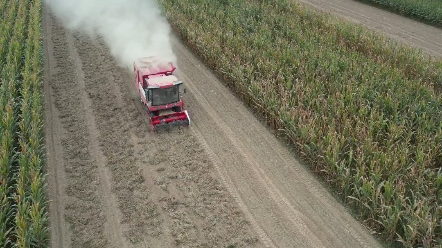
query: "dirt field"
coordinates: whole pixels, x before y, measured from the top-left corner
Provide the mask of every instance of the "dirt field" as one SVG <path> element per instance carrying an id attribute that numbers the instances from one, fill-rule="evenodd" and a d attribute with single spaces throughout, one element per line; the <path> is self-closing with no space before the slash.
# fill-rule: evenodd
<path id="1" fill-rule="evenodd" d="M 45 34 L 45 90 L 47 167 L 49 187 L 52 247 L 381 247 L 380 243 L 333 198 L 327 191 L 261 123 L 181 44 L 179 40 L 173 37 L 173 46 L 178 58 L 178 76 L 187 84 L 186 104 L 192 119 L 191 126 L 157 134 L 152 132 L 133 85 L 131 72 L 119 68 L 102 41 L 66 31 L 45 6 L 43 27 Z M 349 8 L 348 13 L 355 13 Z"/>

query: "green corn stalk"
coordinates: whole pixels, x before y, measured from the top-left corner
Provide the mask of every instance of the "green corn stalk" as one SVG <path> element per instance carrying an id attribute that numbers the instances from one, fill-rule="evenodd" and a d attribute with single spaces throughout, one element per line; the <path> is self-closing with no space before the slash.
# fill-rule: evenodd
<path id="1" fill-rule="evenodd" d="M 271 6 L 267 2 L 247 1 L 234 1 L 206 4 L 190 0 L 185 3 L 163 0 L 165 12 L 174 27 L 221 77 L 232 83 L 228 84 L 260 115 L 264 117 L 272 128 L 280 129 L 295 146 L 301 155 L 311 162 L 314 170 L 320 172 L 322 176 L 360 210 L 370 225 L 391 240 L 401 242 L 402 235 L 411 242 L 436 244 L 437 237 L 442 236 L 441 225 L 414 228 L 415 232 L 408 232 L 405 226 L 424 217 L 411 210 L 414 205 L 404 204 L 403 199 L 419 200 L 437 218 L 441 217 L 440 201 L 431 200 L 432 191 L 423 186 L 433 179 L 434 175 L 421 172 L 440 164 L 441 133 L 433 130 L 440 130 L 441 116 L 441 98 L 435 91 L 442 78 L 442 64 L 428 59 L 418 52 L 401 46 L 356 26 L 341 22 L 326 14 L 316 12 L 296 4 L 283 1 L 274 1 Z"/>
<path id="2" fill-rule="evenodd" d="M 43 161 L 42 138 L 42 100 L 40 91 L 41 87 L 42 48 L 41 43 L 41 2 L 37 1 L 32 3 L 30 7 L 30 18 L 28 32 L 28 37 L 25 58 L 23 77 L 22 103 L 20 128 L 22 141 L 25 145 L 21 150 L 21 154 L 26 160 L 27 170 L 19 171 L 27 180 L 25 183 L 26 191 L 25 191 L 27 211 L 26 216 L 29 228 L 26 232 L 27 242 L 31 242 L 33 246 L 41 247 L 46 245 L 48 238 L 47 217 L 45 193 L 46 186 L 42 172 Z"/>
<path id="3" fill-rule="evenodd" d="M 0 13 L 4 13 L 6 7 L 7 1 L 5 0 L 0 0 Z"/>
<path id="4" fill-rule="evenodd" d="M 3 3 L 4 7 L 7 9 L 1 12 L 5 13 L 4 17 L 0 23 L 0 26 L 2 31 L 0 34 L 0 63 L 1 61 L 0 74 L 3 70 L 9 39 L 11 37 L 11 33 L 18 5 L 18 1 L 8 1 L 6 5 L 6 2 Z"/>
<path id="5" fill-rule="evenodd" d="M 12 183 L 10 178 L 12 177 L 12 173 L 13 149 L 14 149 L 11 131 L 14 132 L 14 119 L 12 115 L 12 108 L 7 105 L 4 109 L 4 115 L 0 123 L 2 124 L 0 130 L 2 135 L 0 137 L 0 143 L 1 147 L 0 154 L 0 224 L 0 245 L 4 246 L 8 245 L 11 241 L 11 234 L 12 228 L 10 224 L 13 217 L 13 209 L 9 198 L 12 191 Z"/>
<path id="6" fill-rule="evenodd" d="M 0 23 L 2 30 L 0 37 L 0 59 L 1 63 L 0 78 L 0 110 L 2 114 L 0 129 L 2 149 L 0 153 L 0 199 L 1 203 L 0 212 L 0 246 L 13 247 L 44 247 L 47 243 L 48 238 L 46 200 L 44 195 L 45 189 L 45 182 L 42 173 L 43 158 L 42 141 L 42 110 L 41 85 L 42 75 L 41 16 L 41 1 L 6 1 L 1 0 L 0 7 L 5 14 Z"/>

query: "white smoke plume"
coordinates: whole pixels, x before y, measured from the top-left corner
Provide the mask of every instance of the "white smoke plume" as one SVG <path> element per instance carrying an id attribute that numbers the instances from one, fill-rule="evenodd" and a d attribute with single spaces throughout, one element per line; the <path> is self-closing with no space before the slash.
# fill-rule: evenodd
<path id="1" fill-rule="evenodd" d="M 155 0 L 46 0 L 53 12 L 64 24 L 68 28 L 72 30 L 77 30 L 85 33 L 92 37 L 101 36 L 109 47 L 112 54 L 121 65 L 128 68 L 132 68 L 134 61 L 141 57 L 152 56 L 158 57 L 162 62 L 166 62 L 170 61 L 176 63 L 176 57 L 172 50 L 169 38 L 170 28 L 167 20 L 163 17 L 160 9 Z"/>

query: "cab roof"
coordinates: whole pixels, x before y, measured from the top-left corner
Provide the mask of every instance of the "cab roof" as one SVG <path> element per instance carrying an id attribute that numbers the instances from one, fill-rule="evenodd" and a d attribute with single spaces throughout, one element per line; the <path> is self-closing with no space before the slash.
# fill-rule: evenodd
<path id="1" fill-rule="evenodd" d="M 169 87 L 175 85 L 181 84 L 183 82 L 178 80 L 175 75 L 169 75 L 167 76 L 160 76 L 148 78 L 145 79 L 148 86 L 148 88 L 162 88 Z"/>

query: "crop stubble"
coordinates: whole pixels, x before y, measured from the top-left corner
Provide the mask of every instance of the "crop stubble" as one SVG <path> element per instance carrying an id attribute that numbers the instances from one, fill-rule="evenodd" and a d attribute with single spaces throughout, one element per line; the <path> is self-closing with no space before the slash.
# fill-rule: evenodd
<path id="1" fill-rule="evenodd" d="M 73 247 L 142 247 L 146 246 L 165 247 L 175 246 L 212 247 L 233 245 L 262 247 L 236 203 L 219 180 L 207 155 L 189 129 L 175 129 L 163 134 L 154 134 L 147 131 L 149 127 L 140 111 L 140 104 L 131 91 L 131 85 L 127 85 L 129 74 L 119 69 L 109 52 L 99 39 L 92 40 L 77 33 L 72 34 L 64 29 L 53 17 L 50 28 L 53 57 L 50 67 L 49 83 L 52 93 L 46 91 L 46 101 L 53 101 L 56 111 L 47 112 L 52 120 L 61 124 L 61 128 L 50 130 L 50 125 L 46 125 L 47 131 L 60 140 L 62 157 L 57 164 L 48 163 L 48 167 L 56 167 L 64 172 L 50 176 L 49 182 L 61 185 L 59 194 L 50 191 L 50 197 L 62 198 L 51 202 L 57 208 L 63 208 L 61 217 L 51 212 L 51 229 L 63 230 L 51 234 L 70 238 L 70 240 L 52 241 L 53 248 L 61 244 Z M 59 186 L 49 185 L 53 189 Z"/>

